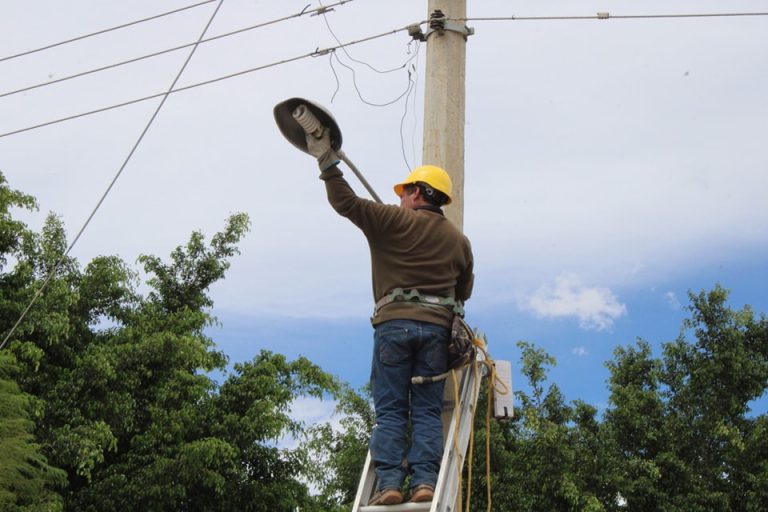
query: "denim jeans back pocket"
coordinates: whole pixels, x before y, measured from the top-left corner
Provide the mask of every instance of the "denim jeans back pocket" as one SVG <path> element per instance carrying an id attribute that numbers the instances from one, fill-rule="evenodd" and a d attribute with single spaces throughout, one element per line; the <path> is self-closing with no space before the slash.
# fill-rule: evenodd
<path id="1" fill-rule="evenodd" d="M 410 354 L 408 343 L 409 332 L 407 328 L 397 326 L 389 326 L 384 328 L 377 330 L 375 334 L 375 348 L 377 352 L 379 360 L 382 364 L 393 365 L 401 364 L 409 360 Z"/>
<path id="2" fill-rule="evenodd" d="M 445 332 L 432 332 L 427 334 L 423 349 L 423 354 L 421 362 L 423 369 L 431 375 L 443 373 L 447 370 L 447 337 Z"/>

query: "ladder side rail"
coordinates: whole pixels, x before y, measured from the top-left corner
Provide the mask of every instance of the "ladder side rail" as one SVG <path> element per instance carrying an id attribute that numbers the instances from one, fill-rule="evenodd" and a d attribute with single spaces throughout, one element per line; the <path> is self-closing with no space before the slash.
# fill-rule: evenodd
<path id="1" fill-rule="evenodd" d="M 479 369 L 472 368 L 479 363 L 474 363 L 464 368 L 460 383 L 460 402 L 459 407 L 454 407 L 453 415 L 445 447 L 439 476 L 432 505 L 431 512 L 449 512 L 455 510 L 456 500 L 459 493 L 459 476 L 462 469 L 472 429 L 472 425 L 480 389 L 481 375 Z M 459 421 L 458 431 L 456 431 L 456 415 L 458 415 Z M 456 449 L 458 443 L 458 454 Z"/>
<path id="2" fill-rule="evenodd" d="M 361 476 L 352 510 L 352 512 L 360 512 L 360 507 L 365 506 L 372 495 L 374 491 L 374 487 L 376 482 L 376 476 L 373 467 L 370 450 L 368 450 Z"/>

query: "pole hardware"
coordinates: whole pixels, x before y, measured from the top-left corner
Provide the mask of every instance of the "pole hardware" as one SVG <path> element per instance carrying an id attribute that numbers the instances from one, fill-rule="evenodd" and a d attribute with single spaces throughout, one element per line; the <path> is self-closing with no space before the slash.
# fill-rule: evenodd
<path id="1" fill-rule="evenodd" d="M 322 49 L 316 48 L 316 49 L 311 55 L 313 58 L 327 55 L 336 51 L 334 48 L 328 48 Z"/>
<path id="2" fill-rule="evenodd" d="M 425 40 L 434 32 L 441 34 L 447 31 L 451 31 L 456 32 L 462 35 L 466 41 L 469 36 L 475 33 L 474 28 L 469 27 L 459 21 L 448 19 L 444 13 L 439 9 L 437 9 L 430 14 L 430 18 L 428 22 L 429 27 L 425 35 Z"/>
<path id="3" fill-rule="evenodd" d="M 429 25 L 431 30 L 439 30 L 441 31 L 445 29 L 445 21 L 446 17 L 444 13 L 439 9 L 437 9 L 430 14 Z"/>
<path id="4" fill-rule="evenodd" d="M 335 9 L 329 6 L 322 6 L 315 10 L 317 11 L 309 16 L 312 17 L 322 15 L 331 12 L 335 11 Z M 354 0 L 342 0 L 334 5 L 342 5 Z M 312 4 L 308 4 L 301 13 L 302 15 Z"/>
<path id="5" fill-rule="evenodd" d="M 407 27 L 408 33 L 412 38 L 412 39 L 417 40 L 422 42 L 426 41 L 426 37 L 419 24 L 414 24 Z"/>

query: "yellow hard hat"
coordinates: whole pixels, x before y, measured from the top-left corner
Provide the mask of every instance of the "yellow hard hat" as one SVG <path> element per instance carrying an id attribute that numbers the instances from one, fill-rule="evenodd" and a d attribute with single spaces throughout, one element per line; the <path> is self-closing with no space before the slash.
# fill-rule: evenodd
<path id="1" fill-rule="evenodd" d="M 452 200 L 451 196 L 452 192 L 452 182 L 447 172 L 443 169 L 437 166 L 431 165 L 424 165 L 414 169 L 403 182 L 399 183 L 394 186 L 394 190 L 397 195 L 401 196 L 406 185 L 413 184 L 417 182 L 423 182 L 444 194 L 447 198 L 445 204 L 450 204 Z"/>

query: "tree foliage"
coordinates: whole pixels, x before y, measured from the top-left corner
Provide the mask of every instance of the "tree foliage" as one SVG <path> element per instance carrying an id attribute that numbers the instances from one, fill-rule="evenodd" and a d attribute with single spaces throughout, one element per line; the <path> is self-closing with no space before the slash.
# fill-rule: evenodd
<path id="1" fill-rule="evenodd" d="M 316 502 L 299 476 L 307 470 L 306 450 L 280 447 L 277 441 L 288 434 L 300 435 L 304 427 L 289 415 L 291 404 L 299 396 L 321 397 L 339 390 L 338 381 L 304 358 L 290 362 L 283 356 L 265 351 L 227 371 L 227 359 L 205 332 L 215 321 L 208 289 L 224 276 L 250 221 L 244 213 L 230 216 L 224 229 L 209 240 L 197 231 L 165 261 L 157 256 L 140 256 L 150 292 L 141 297 L 137 273 L 116 256 L 97 257 L 82 268 L 76 260 L 63 256 L 67 246 L 65 229 L 60 219 L 49 214 L 40 233 L 33 233 L 11 216 L 11 207 L 36 208 L 33 198 L 9 189 L 2 178 L 0 188 L 0 264 L 15 263 L 0 273 L 0 328 L 6 334 L 46 278 L 48 284 L 11 339 L 0 361 L 0 425 L 4 460 L 0 466 L 0 508 L 11 510 L 143 511 L 182 510 L 312 510 Z M 226 376 L 220 385 L 211 378 L 213 370 Z"/>
<path id="2" fill-rule="evenodd" d="M 3 455 L 0 459 L 0 510 L 11 512 L 54 511 L 62 511 L 63 503 L 61 497 L 55 490 L 63 488 L 66 481 L 66 473 L 59 469 L 51 467 L 34 438 L 34 418 L 35 411 L 33 398 L 20 390 L 13 378 L 17 368 L 14 358 L 10 353 L 0 352 L 0 451 Z"/>
<path id="3" fill-rule="evenodd" d="M 0 454 L 0 510 L 12 512 L 53 511 L 62 510 L 63 502 L 57 490 L 63 488 L 67 475 L 61 470 L 50 465 L 34 436 L 35 420 L 40 416 L 40 402 L 33 396 L 22 391 L 16 382 L 20 369 L 16 357 L 4 349 L 0 354 Z M 12 218 L 11 208 L 34 209 L 38 206 L 33 198 L 18 191 L 9 188 L 2 173 L 0 173 L 0 320 L 3 326 L 10 324 L 21 310 L 18 298 L 25 296 L 23 289 L 29 281 L 28 273 L 23 269 L 18 272 L 4 272 L 10 258 L 17 258 L 22 254 L 25 243 L 31 235 L 25 224 Z"/>
<path id="4" fill-rule="evenodd" d="M 736 311 L 727 306 L 728 292 L 717 285 L 713 290 L 690 295 L 690 318 L 683 323 L 680 334 L 674 341 L 663 344 L 661 357 L 654 357 L 649 343 L 638 339 L 634 345 L 616 348 L 613 360 L 608 362 L 610 403 L 601 419 L 595 408 L 577 399 L 568 405 L 556 384 L 545 386 L 547 366 L 555 364 L 554 358 L 529 343 L 519 342 L 521 371 L 527 379 L 530 393 L 516 392 L 519 405 L 516 418 L 506 425 L 492 422 L 489 434 L 481 418 L 476 419 L 476 444 L 484 443 L 487 435 L 491 436 L 491 472 L 494 510 L 533 510 L 734 511 L 768 510 L 767 414 L 752 415 L 748 404 L 765 394 L 768 384 L 768 322 L 763 314 L 757 318 L 749 306 Z M 485 496 L 485 461 L 483 456 L 475 461 L 472 509 L 485 510 L 487 503 Z"/>
<path id="5" fill-rule="evenodd" d="M 611 407 L 606 415 L 606 424 L 616 445 L 622 468 L 620 483 L 622 494 L 632 510 L 677 510 L 681 511 L 730 510 L 765 510 L 768 505 L 768 480 L 765 431 L 766 415 L 750 416 L 749 403 L 764 394 L 768 385 L 768 322 L 763 314 L 757 319 L 749 306 L 735 311 L 727 306 L 728 292 L 717 285 L 712 291 L 689 295 L 691 317 L 684 322 L 680 334 L 675 341 L 663 345 L 663 358 L 653 358 L 648 344 L 640 339 L 635 347 L 619 348 L 609 366 L 611 370 Z M 763 454 L 759 462 L 754 454 Z"/>
<path id="6" fill-rule="evenodd" d="M 358 483 L 365 460 L 370 434 L 375 422 L 369 386 L 359 393 L 344 385 L 339 392 L 336 413 L 340 423 L 335 427 L 328 423 L 323 423 L 312 426 L 308 432 L 307 454 L 312 463 L 309 467 L 314 469 L 307 476 L 319 490 L 317 498 L 325 511 L 337 510 L 342 511 L 350 510 L 353 504 Z"/>

